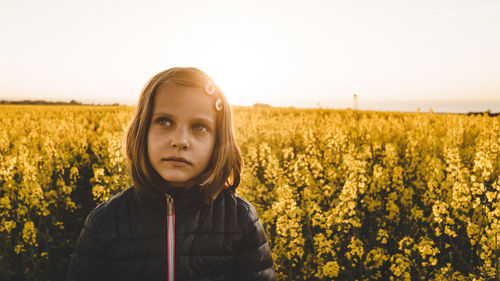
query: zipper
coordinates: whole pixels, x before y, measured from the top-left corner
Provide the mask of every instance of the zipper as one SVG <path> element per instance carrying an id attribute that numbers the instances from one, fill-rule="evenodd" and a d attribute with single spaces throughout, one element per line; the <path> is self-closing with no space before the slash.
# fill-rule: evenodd
<path id="1" fill-rule="evenodd" d="M 167 243 L 167 281 L 174 281 L 175 273 L 174 260 L 175 262 L 175 216 L 174 203 L 173 198 L 169 194 L 165 194 L 166 201 L 167 205 L 167 227 L 166 231 Z"/>

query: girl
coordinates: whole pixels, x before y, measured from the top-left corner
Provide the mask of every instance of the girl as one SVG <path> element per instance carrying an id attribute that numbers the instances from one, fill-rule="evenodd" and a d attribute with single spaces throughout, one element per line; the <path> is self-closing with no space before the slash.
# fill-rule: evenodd
<path id="1" fill-rule="evenodd" d="M 235 139 L 230 108 L 222 92 L 206 74 L 195 68 L 171 68 L 156 75 L 146 84 L 141 93 L 135 116 L 130 124 L 126 138 L 126 151 L 130 164 L 133 185 L 97 207 L 88 216 L 76 244 L 76 249 L 70 263 L 70 280 L 276 280 L 270 249 L 261 223 L 254 208 L 249 202 L 235 194 L 243 163 L 240 150 Z"/>

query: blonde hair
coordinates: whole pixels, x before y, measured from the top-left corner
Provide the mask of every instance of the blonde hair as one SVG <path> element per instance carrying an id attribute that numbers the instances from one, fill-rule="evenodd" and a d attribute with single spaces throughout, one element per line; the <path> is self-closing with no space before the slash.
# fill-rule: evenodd
<path id="1" fill-rule="evenodd" d="M 148 81 L 142 90 L 140 96 L 135 114 L 128 128 L 126 136 L 126 153 L 130 166 L 132 180 L 135 188 L 140 192 L 150 193 L 155 188 L 168 184 L 154 169 L 151 164 L 148 155 L 147 139 L 149 128 L 151 123 L 154 100 L 160 87 L 165 87 L 172 84 L 180 86 L 200 88 L 206 91 L 206 86 L 210 84 L 210 91 L 214 90 L 211 96 L 215 104 L 219 98 L 218 106 L 221 110 L 216 110 L 216 134 L 213 152 L 207 168 L 200 176 L 200 184 L 203 188 L 205 202 L 212 202 L 224 188 L 234 193 L 240 182 L 243 161 L 240 149 L 236 141 L 230 107 L 223 93 L 207 74 L 196 68 L 190 67 L 174 67 L 157 74 Z"/>

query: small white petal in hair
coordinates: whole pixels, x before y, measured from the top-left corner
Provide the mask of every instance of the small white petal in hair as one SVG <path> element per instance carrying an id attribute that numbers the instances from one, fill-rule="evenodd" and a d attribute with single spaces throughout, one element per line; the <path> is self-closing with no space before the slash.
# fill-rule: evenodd
<path id="1" fill-rule="evenodd" d="M 207 82 L 207 84 L 205 86 L 205 90 L 208 95 L 213 95 L 213 94 L 215 91 L 215 85 L 211 82 Z"/>
<path id="2" fill-rule="evenodd" d="M 215 103 L 216 109 L 217 111 L 221 111 L 222 109 L 222 101 L 220 97 L 218 100 L 217 98 L 216 105 Z"/>

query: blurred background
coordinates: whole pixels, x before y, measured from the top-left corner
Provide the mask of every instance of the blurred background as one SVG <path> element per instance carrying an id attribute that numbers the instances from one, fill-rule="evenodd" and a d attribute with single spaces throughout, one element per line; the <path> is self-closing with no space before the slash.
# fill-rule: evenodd
<path id="1" fill-rule="evenodd" d="M 432 110 L 438 112 L 500 111 L 500 4 L 496 1 L 425 0 L 421 1 L 369 1 L 365 0 L 335 1 L 314 0 L 308 1 L 224 1 L 220 0 L 208 1 L 73 1 L 51 0 L 46 1 L 0 0 L 0 100 L 35 100 L 134 105 L 141 89 L 148 79 L 160 71 L 175 66 L 194 66 L 208 73 L 224 91 L 232 105 L 252 105 L 259 103 L 285 107 L 357 108 L 362 109 L 400 111 Z"/>

